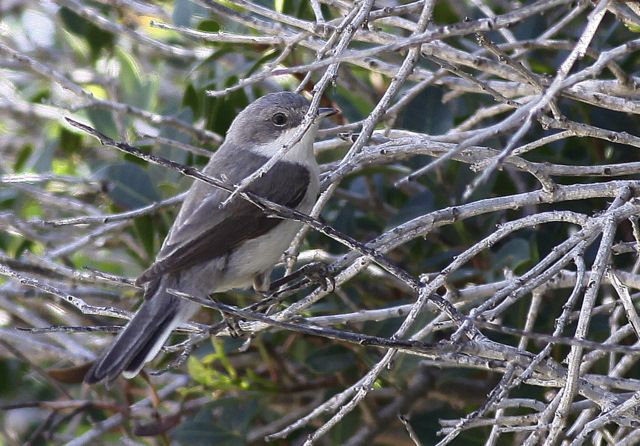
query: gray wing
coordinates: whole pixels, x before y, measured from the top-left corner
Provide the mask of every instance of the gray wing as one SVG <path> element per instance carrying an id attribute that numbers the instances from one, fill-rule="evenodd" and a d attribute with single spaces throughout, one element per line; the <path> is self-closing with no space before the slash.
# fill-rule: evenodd
<path id="1" fill-rule="evenodd" d="M 220 211 L 219 204 L 230 194 L 205 184 L 197 184 L 189 195 L 205 196 L 199 206 L 194 206 L 191 199 L 183 205 L 193 212 L 189 215 L 181 214 L 174 224 L 157 260 L 136 280 L 137 285 L 150 282 L 164 275 L 224 256 L 243 242 L 263 235 L 281 223 L 281 219 L 269 217 L 255 205 L 239 197 Z M 308 169 L 298 164 L 280 161 L 264 176 L 256 180 L 247 190 L 269 200 L 294 209 L 305 197 L 310 179 L 310 174 Z M 246 163 L 252 167 L 246 172 L 240 172 L 240 178 L 230 180 L 236 183 L 253 172 L 258 164 Z M 267 161 L 265 157 L 254 155 L 263 159 L 262 164 Z"/>

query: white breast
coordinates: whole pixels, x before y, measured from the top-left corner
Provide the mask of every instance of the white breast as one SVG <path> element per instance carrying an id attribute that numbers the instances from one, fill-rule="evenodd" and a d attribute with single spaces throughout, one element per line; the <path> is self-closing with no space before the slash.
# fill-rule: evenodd
<path id="1" fill-rule="evenodd" d="M 282 222 L 269 232 L 261 236 L 243 243 L 236 250 L 227 260 L 225 271 L 217 280 L 214 291 L 219 292 L 234 288 L 240 288 L 249 287 L 257 274 L 270 271 L 281 257 L 302 225 L 300 222 L 288 220 Z M 303 165 L 309 169 L 310 179 L 306 195 L 297 208 L 301 212 L 306 213 L 310 212 L 316 200 L 319 189 L 319 168 L 313 154 L 312 144 L 315 137 L 315 127 L 294 147 L 286 154 L 283 160 Z"/>

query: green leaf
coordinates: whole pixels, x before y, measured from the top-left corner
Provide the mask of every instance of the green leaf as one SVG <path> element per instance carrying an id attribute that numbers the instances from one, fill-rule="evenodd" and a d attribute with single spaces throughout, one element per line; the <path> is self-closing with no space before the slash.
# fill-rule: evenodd
<path id="1" fill-rule="evenodd" d="M 156 249 L 155 246 L 155 232 L 153 223 L 154 223 L 152 216 L 148 215 L 134 219 L 134 226 L 138 237 L 150 260 L 154 257 Z"/>
<path id="2" fill-rule="evenodd" d="M 186 27 L 191 26 L 191 19 L 194 15 L 194 9 L 198 9 L 197 5 L 193 2 L 189 0 L 176 0 L 173 6 L 172 21 L 176 26 L 184 26 Z"/>
<path id="3" fill-rule="evenodd" d="M 433 194 L 429 189 L 424 191 L 410 197 L 408 201 L 400 208 L 398 210 L 397 214 L 391 219 L 390 224 L 394 226 L 411 220 L 419 216 L 427 214 L 435 209 L 434 198 Z"/>
<path id="4" fill-rule="evenodd" d="M 58 13 L 66 29 L 76 35 L 86 40 L 91 50 L 92 59 L 96 59 L 103 48 L 112 48 L 114 43 L 114 34 L 103 30 L 66 7 L 61 7 Z"/>
<path id="5" fill-rule="evenodd" d="M 220 26 L 218 22 L 213 20 L 207 19 L 205 19 L 198 23 L 197 30 L 205 32 L 217 32 L 220 30 Z"/>
<path id="6" fill-rule="evenodd" d="M 266 51 L 264 55 L 259 59 L 253 63 L 245 75 L 245 77 L 249 77 L 265 64 L 269 60 L 274 59 L 281 52 L 274 50 L 276 49 L 272 49 Z"/>
<path id="7" fill-rule="evenodd" d="M 500 247 L 500 248 L 495 255 L 494 271 L 498 271 L 505 267 L 515 270 L 519 266 L 527 262 L 531 259 L 531 252 L 529 242 L 521 238 L 516 238 L 510 240 Z"/>
<path id="8" fill-rule="evenodd" d="M 328 374 L 340 372 L 354 366 L 357 360 L 355 355 L 352 351 L 341 345 L 332 345 L 327 347 L 312 351 L 307 357 L 305 361 L 305 365 L 314 372 L 321 374 Z"/>
<path id="9" fill-rule="evenodd" d="M 96 173 L 96 178 L 106 182 L 109 197 L 113 200 L 114 203 L 124 209 L 134 209 L 145 206 L 159 200 L 160 198 L 158 191 L 151 181 L 147 172 L 139 166 L 129 163 L 120 163 L 107 166 Z"/>
<path id="10" fill-rule="evenodd" d="M 338 105 L 342 115 L 346 117 L 349 122 L 353 122 L 364 118 L 370 113 L 371 105 L 364 96 L 338 85 L 336 89 L 336 95 L 332 98 Z"/>
<path id="11" fill-rule="evenodd" d="M 160 156 L 182 164 L 187 164 L 191 156 L 188 152 L 172 146 L 162 144 L 154 149 L 154 153 Z M 152 177 L 155 183 L 170 181 L 175 184 L 179 181 L 184 178 L 181 174 L 174 170 L 163 167 L 150 165 L 148 170 L 152 173 Z M 160 136 L 189 144 L 193 142 L 190 136 L 185 134 L 179 130 L 172 127 L 167 126 L 161 129 Z M 174 117 L 184 122 L 193 123 L 194 119 L 192 108 L 184 108 L 174 115 Z"/>
<path id="12" fill-rule="evenodd" d="M 195 63 L 191 72 L 200 74 L 203 82 L 207 88 L 214 88 L 216 78 L 216 74 L 219 68 L 218 59 L 229 53 L 233 53 L 238 47 L 226 44 L 219 44 L 215 46 L 220 48 L 216 51 L 212 52 L 209 56 L 201 61 Z M 198 85 L 197 81 L 195 85 Z"/>
<path id="13" fill-rule="evenodd" d="M 459 18 L 454 9 L 448 2 L 437 2 L 434 6 L 434 10 L 433 14 L 434 18 L 434 23 L 445 24 L 450 24 L 458 22 Z"/>
<path id="14" fill-rule="evenodd" d="M 260 68 L 262 68 L 265 63 L 270 60 L 274 58 L 281 53 L 274 49 L 266 51 L 266 53 L 255 62 L 249 69 L 245 75 L 245 77 L 248 77 L 254 73 Z"/>
<path id="15" fill-rule="evenodd" d="M 245 107 L 249 102 L 247 97 L 243 90 L 237 90 L 223 97 L 205 97 L 204 106 L 204 114 L 206 121 L 206 128 L 214 131 L 220 134 L 225 134 L 231 123 L 239 110 Z M 238 79 L 236 76 L 232 76 L 225 82 L 224 87 L 228 87 L 237 83 Z"/>
<path id="16" fill-rule="evenodd" d="M 93 108 L 86 111 L 88 117 L 95 128 L 99 131 L 114 139 L 119 139 L 119 136 L 117 127 L 111 111 L 102 109 Z"/>
<path id="17" fill-rule="evenodd" d="M 246 444 L 246 434 L 252 421 L 258 412 L 259 407 L 258 400 L 251 398 L 246 399 L 230 398 L 220 399 L 205 406 L 193 417 L 188 419 L 172 432 L 172 438 L 181 444 L 191 446 L 207 446 L 211 445 L 222 446 L 237 446 Z"/>
<path id="18" fill-rule="evenodd" d="M 640 25 L 638 25 L 630 21 L 623 21 L 624 24 L 626 28 L 632 32 L 636 33 L 640 33 Z"/>
<path id="19" fill-rule="evenodd" d="M 182 102 L 182 106 L 185 107 L 191 108 L 193 115 L 194 119 L 198 119 L 200 116 L 202 111 L 202 107 L 201 94 L 198 93 L 192 83 L 189 83 L 185 89 L 183 96 Z"/>
<path id="20" fill-rule="evenodd" d="M 34 242 L 33 241 L 22 239 L 16 248 L 14 254 L 13 253 L 14 258 L 19 258 L 23 252 L 29 251 L 33 248 L 34 244 Z"/>
<path id="21" fill-rule="evenodd" d="M 144 80 L 136 60 L 129 54 L 118 48 L 115 53 L 117 59 L 120 64 L 119 83 L 123 93 L 123 101 L 129 104 L 142 108 L 148 108 L 151 101 L 152 94 L 154 89 L 152 82 Z"/>
<path id="22" fill-rule="evenodd" d="M 453 117 L 448 104 L 442 104 L 442 98 L 443 94 L 441 89 L 437 87 L 433 87 L 426 90 L 420 94 L 410 102 L 402 116 L 402 125 L 405 129 L 433 134 L 443 134 L 453 126 Z M 437 109 L 437 113 L 429 112 Z"/>
<path id="23" fill-rule="evenodd" d="M 29 162 L 25 169 L 39 173 L 51 171 L 52 163 L 57 147 L 56 141 L 47 139 L 45 143 L 38 147 L 34 153 L 29 159 Z"/>
<path id="24" fill-rule="evenodd" d="M 23 376 L 24 371 L 20 371 L 21 364 L 17 359 L 5 358 L 0 361 L 0 394 L 2 394 L 4 398 L 15 395 L 16 397 L 23 390 L 20 386 L 21 382 L 20 381 Z"/>
<path id="25" fill-rule="evenodd" d="M 195 382 L 208 386 L 213 385 L 212 372 L 204 363 L 194 356 L 189 356 L 187 363 L 187 368 L 189 374 Z"/>
<path id="26" fill-rule="evenodd" d="M 33 146 L 29 144 L 25 144 L 22 148 L 18 153 L 13 167 L 15 172 L 21 172 L 25 169 L 27 162 L 30 158 L 33 153 Z"/>
<path id="27" fill-rule="evenodd" d="M 63 127 L 60 127 L 59 140 L 59 147 L 66 155 L 70 155 L 79 151 L 82 147 L 82 137 L 79 133 L 70 131 Z"/>
<path id="28" fill-rule="evenodd" d="M 29 102 L 36 103 L 45 103 L 49 101 L 51 97 L 51 90 L 47 88 L 41 88 L 29 97 Z"/>
<path id="29" fill-rule="evenodd" d="M 331 444 L 336 445 L 345 444 L 356 432 L 362 425 L 363 423 L 362 417 L 359 411 L 352 411 L 346 415 L 342 421 L 331 430 L 330 437 L 332 441 Z"/>

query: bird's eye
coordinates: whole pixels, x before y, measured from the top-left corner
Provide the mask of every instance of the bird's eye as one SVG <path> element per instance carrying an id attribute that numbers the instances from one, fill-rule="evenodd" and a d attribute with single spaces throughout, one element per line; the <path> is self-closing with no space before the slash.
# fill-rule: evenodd
<path id="1" fill-rule="evenodd" d="M 287 117 L 284 113 L 278 112 L 272 116 L 272 120 L 273 124 L 279 127 L 280 127 L 284 126 L 287 122 Z"/>

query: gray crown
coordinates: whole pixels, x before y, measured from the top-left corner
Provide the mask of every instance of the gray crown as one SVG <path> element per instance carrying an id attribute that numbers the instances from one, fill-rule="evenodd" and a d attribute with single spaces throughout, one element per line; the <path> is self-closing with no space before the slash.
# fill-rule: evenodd
<path id="1" fill-rule="evenodd" d="M 309 107 L 310 103 L 307 99 L 297 94 L 289 92 L 279 92 L 265 95 L 252 103 L 237 115 L 227 133 L 227 142 L 235 146 L 244 147 L 251 145 L 265 144 L 275 140 L 284 132 L 300 125 Z M 278 114 L 283 114 L 286 118 L 286 122 L 282 125 L 277 124 L 277 118 L 273 118 Z"/>

